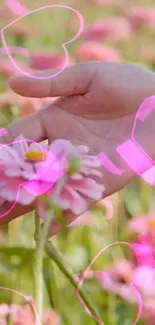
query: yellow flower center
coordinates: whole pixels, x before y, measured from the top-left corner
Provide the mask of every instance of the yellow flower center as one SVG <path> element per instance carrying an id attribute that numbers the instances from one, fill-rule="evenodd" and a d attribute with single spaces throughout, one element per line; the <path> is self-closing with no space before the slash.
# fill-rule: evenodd
<path id="1" fill-rule="evenodd" d="M 47 158 L 47 154 L 46 152 L 42 152 L 28 151 L 25 156 L 27 160 L 34 162 L 37 161 L 42 161 L 46 159 Z"/>

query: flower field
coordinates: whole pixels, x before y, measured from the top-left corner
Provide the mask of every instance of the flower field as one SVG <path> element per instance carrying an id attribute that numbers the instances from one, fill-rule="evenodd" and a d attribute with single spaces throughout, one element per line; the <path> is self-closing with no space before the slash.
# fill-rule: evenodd
<path id="1" fill-rule="evenodd" d="M 136 178 L 121 190 L 103 199 L 106 186 L 100 170 L 100 164 L 95 154 L 90 152 L 87 145 L 72 144 L 67 138 L 57 139 L 55 135 L 55 121 L 49 119 L 49 131 L 54 134 L 52 143 L 43 140 L 40 145 L 18 133 L 11 145 L 0 148 L 0 325 L 92 325 L 96 324 L 115 325 L 153 325 L 155 316 L 155 188 L 140 177 Z M 47 106 L 54 105 L 59 96 L 36 98 L 20 96 L 11 90 L 8 80 L 19 72 L 34 78 L 43 70 L 46 76 L 47 70 L 57 72 L 66 65 L 70 67 L 79 62 L 95 61 L 142 64 L 154 72 L 155 66 L 155 3 L 151 0 L 66 0 L 62 3 L 46 0 L 31 1 L 27 0 L 6 0 L 0 2 L 0 27 L 1 31 L 0 50 L 0 134 L 3 144 L 7 138 L 7 126 L 13 122 L 41 111 Z M 1 207 L 8 200 L 13 214 L 15 202 L 24 206 L 32 205 L 37 201 L 37 210 L 28 209 L 25 214 L 8 222 L 7 213 Z M 65 130 L 70 128 L 74 138 L 74 125 L 70 126 L 69 121 Z M 77 219 L 70 219 L 70 213 L 78 215 Z M 66 228 L 64 220 L 67 215 L 69 222 Z M 63 118 L 58 128 L 63 129 Z M 35 122 L 33 128 L 38 130 Z"/>

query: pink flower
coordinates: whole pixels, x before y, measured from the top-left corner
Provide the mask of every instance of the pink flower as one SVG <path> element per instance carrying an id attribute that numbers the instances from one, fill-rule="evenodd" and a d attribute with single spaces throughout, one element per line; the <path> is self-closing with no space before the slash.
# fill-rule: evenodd
<path id="1" fill-rule="evenodd" d="M 61 193 L 60 197 L 57 202 L 63 210 L 70 210 L 76 215 L 82 214 L 88 207 L 88 201 L 85 199 L 92 200 L 99 200 L 103 195 L 104 190 L 104 186 L 99 184 L 94 180 L 93 181 L 93 176 L 98 177 L 102 177 L 102 173 L 98 169 L 101 165 L 98 158 L 96 156 L 92 156 L 88 154 L 89 150 L 87 146 L 81 145 L 74 147 L 69 141 L 63 140 L 57 140 L 51 145 L 52 149 L 52 153 L 57 157 L 63 150 L 67 158 L 72 155 L 80 159 L 80 168 L 78 173 L 73 175 L 69 177 Z M 50 196 L 51 196 L 54 189 L 54 186 L 51 191 Z"/>
<path id="2" fill-rule="evenodd" d="M 150 243 L 148 244 L 155 248 L 155 215 L 154 213 L 150 213 L 144 216 L 136 217 L 128 223 L 129 228 L 128 228 L 130 232 L 137 233 L 141 234 L 141 240 L 139 236 L 139 243 L 143 244 Z M 144 242 L 144 236 L 146 239 L 145 243 Z M 143 238 L 142 236 L 143 234 Z"/>
<path id="3" fill-rule="evenodd" d="M 150 229 L 154 229 L 155 231 L 155 213 L 150 213 L 143 216 L 138 216 L 133 219 L 130 222 L 129 220 L 128 227 L 129 231 L 134 232 L 146 234 Z"/>
<path id="4" fill-rule="evenodd" d="M 77 47 L 76 54 L 77 59 L 80 60 L 86 61 L 89 60 L 96 60 L 107 61 L 120 62 L 122 58 L 121 59 L 121 55 L 118 50 L 114 49 L 110 47 L 104 46 L 96 42 L 91 42 L 87 41 Z"/>
<path id="5" fill-rule="evenodd" d="M 6 318 L 2 316 L 1 318 L 0 316 L 0 325 L 7 325 L 7 319 Z"/>
<path id="6" fill-rule="evenodd" d="M 36 197 L 47 191 L 60 176 L 62 173 L 59 162 L 57 161 L 52 153 L 51 148 L 31 142 L 31 144 L 26 141 L 21 135 L 10 146 L 6 145 L 2 145 L 0 148 L 0 176 L 1 180 L 0 187 L 0 195 L 2 202 L 6 200 L 12 202 L 17 201 L 21 204 L 26 205 L 30 204 L 34 201 Z"/>
<path id="7" fill-rule="evenodd" d="M 130 232 L 143 233 L 147 233 L 148 229 L 148 215 L 147 218 L 144 214 L 144 216 L 139 216 L 132 219 L 128 222 L 128 229 Z"/>
<path id="8" fill-rule="evenodd" d="M 145 25 L 149 26 L 150 27 L 154 27 L 155 25 L 155 9 L 153 8 L 136 6 L 132 6 L 130 10 L 129 7 L 126 12 L 127 16 L 131 22 L 134 28 L 138 29 Z"/>
<path id="9" fill-rule="evenodd" d="M 62 68 L 64 65 L 65 59 L 66 58 L 58 53 L 52 54 L 54 53 L 38 52 L 35 53 L 35 52 L 30 54 L 29 65 L 30 68 L 34 70 L 40 70 L 53 69 Z M 74 59 L 69 58 L 69 63 L 67 64 L 71 65 L 74 63 L 73 60 Z"/>
<path id="10" fill-rule="evenodd" d="M 135 303 L 137 300 L 134 292 L 130 285 L 131 282 L 133 278 L 134 272 L 133 264 L 125 260 L 122 260 L 113 265 L 106 269 L 106 273 L 108 274 L 108 277 L 103 276 L 103 278 L 102 279 L 102 275 L 100 281 L 101 285 L 106 291 L 111 292 L 118 295 L 127 300 Z"/>
<path id="11" fill-rule="evenodd" d="M 134 276 L 132 283 L 138 287 L 147 290 L 147 294 L 149 289 L 150 294 L 152 293 L 152 289 L 154 293 L 154 288 L 152 288 L 152 283 L 155 284 L 155 269 L 150 266 L 146 265 L 144 265 L 137 268 L 135 273 Z"/>
<path id="12" fill-rule="evenodd" d="M 10 307 L 10 311 L 11 319 L 14 325 L 26 325 L 24 324 L 34 325 L 34 317 L 30 306 L 29 305 L 21 306 L 17 306 L 13 305 L 11 309 Z"/>
<path id="13" fill-rule="evenodd" d="M 50 69 L 61 68 L 64 64 L 64 58 L 59 54 L 49 54 L 41 52 L 39 53 L 32 53 L 30 56 L 30 61 L 29 65 L 31 69 L 36 70 L 43 70 Z"/>
<path id="14" fill-rule="evenodd" d="M 137 304 L 137 298 L 136 291 L 139 292 L 142 299 L 143 305 L 142 313 L 141 315 L 144 320 L 150 321 L 146 324 L 155 324 L 150 322 L 154 318 L 155 314 L 155 309 L 154 305 L 155 301 L 154 296 L 155 298 L 155 269 L 152 268 L 146 265 L 136 268 L 134 264 L 124 260 L 125 261 L 120 261 L 110 267 L 106 270 L 107 276 L 100 274 L 100 282 L 104 290 L 111 293 L 116 294 L 133 304 Z M 139 306 L 140 308 L 140 300 L 138 300 Z"/>
<path id="15" fill-rule="evenodd" d="M 115 40 L 121 40 L 126 39 L 131 36 L 131 30 L 130 23 L 124 18 L 118 17 L 114 17 L 116 18 L 112 18 L 103 20 L 98 20 L 92 25 L 86 29 L 84 36 L 85 39 L 91 41 L 98 41 L 106 38 L 109 37 Z"/>
<path id="16" fill-rule="evenodd" d="M 10 307 L 6 304 L 0 304 L 0 316 L 7 316 L 8 315 L 10 311 Z"/>
<path id="17" fill-rule="evenodd" d="M 100 185 L 91 177 L 95 176 L 102 177 L 102 174 L 96 169 L 100 167 L 100 162 L 98 158 L 87 154 L 89 150 L 86 146 L 80 146 L 74 147 L 69 141 L 63 140 L 56 140 L 50 145 L 40 145 L 36 143 L 29 144 L 21 135 L 9 146 L 2 146 L 0 149 L 0 176 L 1 180 L 0 185 L 0 190 L 1 204 L 6 201 L 17 202 L 23 205 L 28 205 L 35 202 L 36 198 L 42 194 L 47 193 L 47 196 L 50 198 L 54 189 L 54 186 L 68 169 L 68 162 L 67 160 L 72 154 L 75 158 L 80 160 L 80 168 L 78 173 L 69 176 L 67 181 L 58 200 L 58 203 L 63 210 L 71 210 L 74 214 L 79 214 L 85 211 L 88 207 L 88 203 L 84 197 L 89 199 L 98 200 L 103 196 L 104 186 Z"/>
<path id="18" fill-rule="evenodd" d="M 36 323 L 34 319 L 34 316 L 31 307 L 28 305 L 23 305 L 25 306 L 19 305 L 14 305 L 8 306 L 6 305 L 7 310 L 8 308 L 8 313 L 5 315 L 2 314 L 3 317 L 4 315 L 4 320 L 7 315 L 10 315 L 12 323 L 10 324 L 15 325 L 35 325 Z M 60 319 L 56 312 L 50 309 L 45 309 L 44 312 L 43 319 L 44 317 L 43 325 L 59 325 L 60 323 Z M 2 306 L 4 305 L 0 305 L 0 311 Z M 1 325 L 1 317 L 0 319 L 0 325 Z M 6 324 L 8 323 L 3 323 Z"/>
<path id="19" fill-rule="evenodd" d="M 18 16 L 21 16 L 27 13 L 28 13 L 28 11 L 19 1 L 15 0 L 5 0 L 5 2 L 10 11 L 14 14 Z"/>
<path id="20" fill-rule="evenodd" d="M 138 243 L 131 244 L 136 254 L 136 256 L 138 261 L 138 265 L 140 266 L 147 265 L 153 267 L 155 267 L 154 250 L 154 248 L 152 247 L 147 239 L 147 238 L 144 239 L 146 240 L 140 239 Z"/>

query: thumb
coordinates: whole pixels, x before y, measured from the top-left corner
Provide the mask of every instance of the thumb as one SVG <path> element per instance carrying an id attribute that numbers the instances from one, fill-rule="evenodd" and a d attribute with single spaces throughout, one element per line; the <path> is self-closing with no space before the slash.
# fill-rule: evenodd
<path id="1" fill-rule="evenodd" d="M 95 71 L 94 66 L 89 63 L 80 63 L 73 66 L 67 68 L 55 76 L 51 77 L 56 74 L 59 70 L 48 70 L 39 72 L 35 74 L 36 77 L 40 77 L 43 79 L 39 79 L 25 76 L 26 75 L 16 75 L 9 80 L 9 84 L 13 91 L 20 95 L 27 97 L 34 97 L 38 98 L 49 97 L 54 97 L 65 96 L 78 95 L 86 93 L 90 83 Z M 47 79 L 48 75 L 52 78 Z"/>

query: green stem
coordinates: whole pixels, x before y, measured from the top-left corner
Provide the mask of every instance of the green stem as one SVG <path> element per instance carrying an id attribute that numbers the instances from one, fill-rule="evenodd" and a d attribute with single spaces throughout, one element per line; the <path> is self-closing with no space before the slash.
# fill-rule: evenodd
<path id="1" fill-rule="evenodd" d="M 35 233 L 36 247 L 36 255 L 35 260 L 36 264 L 35 274 L 36 272 L 35 279 L 35 287 L 36 292 L 35 294 L 37 309 L 39 317 L 39 324 L 37 325 L 42 325 L 43 323 L 43 305 L 44 301 L 43 292 L 43 261 L 44 247 L 47 236 L 51 222 L 53 218 L 53 214 L 51 210 L 49 210 L 46 216 L 45 221 L 43 228 L 43 230 L 41 229 L 40 218 L 40 217 L 36 208 L 35 217 L 35 221 L 36 229 Z M 57 184 L 55 188 L 54 193 L 52 197 L 52 202 L 55 203 L 57 199 L 58 198 L 66 180 L 66 177 L 63 177 Z"/>
<path id="2" fill-rule="evenodd" d="M 46 288 L 48 295 L 51 308 L 57 310 L 56 295 L 57 290 L 56 289 L 54 274 L 52 266 L 50 269 L 49 267 L 49 263 L 45 263 L 47 264 L 44 264 L 43 272 Z M 50 262 L 52 262 L 51 260 Z"/>
<path id="3" fill-rule="evenodd" d="M 64 259 L 61 253 L 57 251 L 57 250 L 50 241 L 46 242 L 45 247 L 46 252 L 52 259 L 63 273 L 68 279 L 73 286 L 77 289 L 78 289 L 78 284 L 75 279 L 72 271 L 70 267 L 66 261 Z M 89 310 L 91 314 L 92 315 L 94 316 L 94 320 L 96 323 L 97 324 L 101 323 L 101 318 L 98 312 L 91 301 L 89 297 L 81 287 L 79 290 L 80 297 L 81 297 L 84 302 L 86 306 Z M 95 319 L 96 317 L 96 321 Z"/>
<path id="4" fill-rule="evenodd" d="M 36 209 L 35 215 L 36 233 L 36 238 L 35 236 L 36 242 L 35 263 L 35 297 L 36 305 L 39 317 L 38 316 L 38 321 L 39 321 L 38 325 L 42 325 L 43 323 L 43 276 L 42 272 L 43 266 L 43 256 L 42 250 L 43 252 L 43 247 L 44 243 L 42 242 L 41 229 L 40 221 L 40 217 L 37 212 L 37 210 Z"/>

